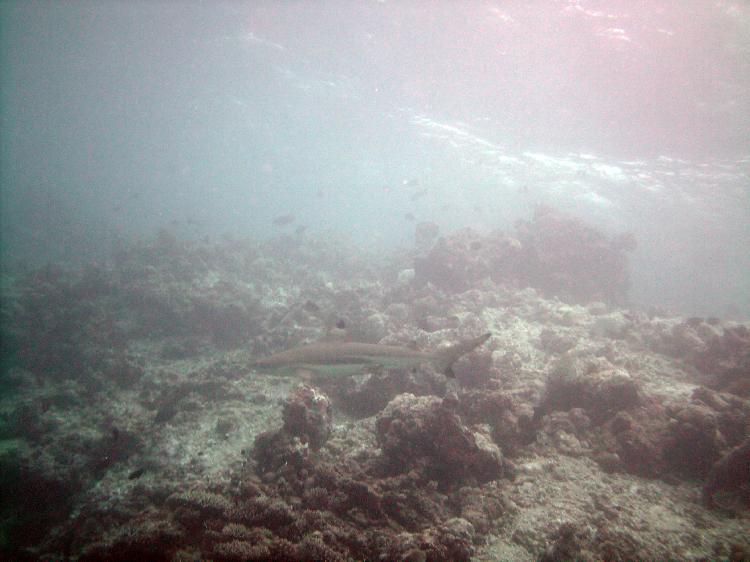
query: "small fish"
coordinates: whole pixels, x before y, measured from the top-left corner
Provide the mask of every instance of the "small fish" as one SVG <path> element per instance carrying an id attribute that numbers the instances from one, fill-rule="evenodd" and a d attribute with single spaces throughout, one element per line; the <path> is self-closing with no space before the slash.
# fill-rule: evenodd
<path id="1" fill-rule="evenodd" d="M 419 185 L 419 183 L 418 179 L 414 178 L 409 178 L 411 179 L 406 179 L 402 181 L 402 185 L 405 187 L 414 187 L 418 185 Z"/>
<path id="2" fill-rule="evenodd" d="M 307 225 L 301 225 L 297 226 L 294 232 L 296 236 L 301 236 L 305 233 L 307 229 Z"/>
<path id="3" fill-rule="evenodd" d="M 422 198 L 428 194 L 428 189 L 424 188 L 412 194 L 410 198 L 411 201 L 416 201 Z"/>
<path id="4" fill-rule="evenodd" d="M 450 346 L 430 352 L 424 352 L 400 346 L 347 342 L 335 342 L 313 344 L 288 350 L 255 361 L 250 365 L 261 371 L 283 375 L 295 374 L 301 371 L 309 371 L 320 374 L 337 375 L 348 375 L 360 373 L 364 368 L 399 369 L 413 368 L 425 363 L 431 363 L 448 377 L 454 378 L 452 366 L 461 357 L 484 343 L 492 336 L 489 332 L 478 337 L 466 340 Z"/>
<path id="5" fill-rule="evenodd" d="M 272 221 L 273 225 L 278 226 L 285 226 L 294 222 L 296 217 L 292 214 L 285 214 L 274 217 Z"/>
<path id="6" fill-rule="evenodd" d="M 134 480 L 139 478 L 144 474 L 146 470 L 145 467 L 141 467 L 135 470 L 134 470 L 128 474 L 128 479 L 130 480 Z"/>
<path id="7" fill-rule="evenodd" d="M 414 222 L 416 219 L 413 213 L 409 212 L 407 212 L 404 216 L 405 220 L 409 221 Z"/>
<path id="8" fill-rule="evenodd" d="M 316 313 L 320 312 L 320 308 L 315 302 L 311 300 L 307 300 L 304 304 L 302 308 L 307 312 L 312 313 Z"/>

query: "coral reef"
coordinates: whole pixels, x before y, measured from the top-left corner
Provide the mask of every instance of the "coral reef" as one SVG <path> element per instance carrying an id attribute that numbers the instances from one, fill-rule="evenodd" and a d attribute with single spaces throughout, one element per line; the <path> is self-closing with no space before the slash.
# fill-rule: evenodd
<path id="1" fill-rule="evenodd" d="M 388 462 L 388 470 L 397 473 L 417 469 L 426 479 L 441 482 L 462 482 L 468 479 L 481 483 L 501 477 L 503 472 L 502 454 L 488 435 L 479 428 L 473 431 L 463 425 L 455 411 L 456 398 L 439 399 L 433 396 L 419 397 L 409 394 L 402 394 L 393 399 L 376 418 L 376 426 L 378 441 Z"/>
<path id="2" fill-rule="evenodd" d="M 507 455 L 516 455 L 527 445 L 535 440 L 536 434 L 533 405 L 528 401 L 514 397 L 509 391 L 495 390 L 466 390 L 460 394 L 459 410 L 464 419 L 475 424 L 487 424 L 491 430 L 494 441 L 502 446 L 503 452 Z"/>
<path id="3" fill-rule="evenodd" d="M 611 237 L 586 224 L 581 220 L 541 205 L 536 208 L 532 221 L 521 221 L 517 224 L 518 236 L 524 255 L 522 261 L 525 279 L 529 286 L 539 289 L 546 295 L 556 295 L 578 302 L 602 301 L 621 302 L 629 287 L 627 252 L 634 250 L 636 245 L 634 237 L 628 234 Z"/>
<path id="4" fill-rule="evenodd" d="M 415 249 L 378 259 L 309 235 L 278 238 L 262 244 L 246 240 L 184 242 L 168 234 L 118 250 L 110 261 L 83 267 L 43 267 L 22 277 L 3 293 L 3 394 L 0 398 L 0 554 L 4 559 L 159 560 L 274 560 L 663 559 L 741 558 L 747 551 L 747 439 L 750 417 L 747 388 L 748 325 L 711 319 L 676 318 L 620 307 L 627 287 L 627 254 L 634 240 L 606 235 L 572 218 L 542 208 L 511 235 L 464 230 L 443 235 L 433 223 L 418 224 Z M 431 370 L 367 372 L 350 378 L 320 377 L 308 381 L 257 374 L 248 366 L 254 358 L 327 336 L 429 349 L 488 331 L 494 335 L 481 349 L 455 364 L 455 381 Z"/>
<path id="5" fill-rule="evenodd" d="M 730 492 L 740 489 L 743 485 L 745 489 L 745 504 L 750 506 L 750 482 L 750 437 L 717 461 L 712 468 L 703 489 L 703 501 L 708 507 L 713 507 L 715 495 L 720 492 Z"/>
<path id="6" fill-rule="evenodd" d="M 661 344 L 666 347 L 667 352 L 676 357 L 683 359 L 705 376 L 705 385 L 716 390 L 728 392 L 745 397 L 750 397 L 750 330 L 744 325 L 722 325 L 715 319 L 690 318 L 674 326 L 669 338 Z"/>
<path id="7" fill-rule="evenodd" d="M 259 466 L 263 472 L 275 471 L 284 466 L 301 468 L 307 459 L 310 450 L 318 450 L 330 436 L 332 422 L 330 401 L 328 397 L 308 385 L 299 385 L 284 402 L 283 415 L 284 424 L 281 430 L 262 433 L 255 439 L 254 455 Z"/>
<path id="8" fill-rule="evenodd" d="M 640 403 L 638 385 L 624 369 L 610 368 L 599 369 L 589 364 L 587 372 L 580 372 L 565 359 L 555 365 L 547 383 L 546 394 L 537 411 L 537 416 L 556 410 L 568 411 L 574 408 L 582 408 L 595 424 L 599 424 L 609 419 L 619 411 L 632 408 Z"/>
<path id="9" fill-rule="evenodd" d="M 538 206 L 531 221 L 518 221 L 513 237 L 498 232 L 488 236 L 482 236 L 471 229 L 464 229 L 437 240 L 428 252 L 423 252 L 414 259 L 415 282 L 419 284 L 430 283 L 441 289 L 452 292 L 463 292 L 489 277 L 493 282 L 521 288 L 533 287 L 547 296 L 556 296 L 571 302 L 603 301 L 617 303 L 624 302 L 629 286 L 627 253 L 635 249 L 635 240 L 631 234 L 608 236 L 574 217 L 558 212 L 547 206 Z"/>
<path id="10" fill-rule="evenodd" d="M 342 463 L 326 445 L 328 418 L 328 398 L 305 385 L 293 389 L 285 405 L 284 424 L 280 429 L 257 436 L 251 457 L 256 459 L 239 472 L 239 486 L 224 485 L 209 489 L 203 486 L 170 494 L 159 507 L 142 510 L 127 526 L 81 547 L 81 560 L 129 559 L 136 556 L 165 560 L 209 556 L 222 560 L 260 560 L 267 559 L 330 560 L 387 558 L 434 560 L 469 560 L 475 549 L 476 527 L 461 514 L 480 523 L 485 533 L 502 513 L 501 501 L 488 494 L 492 512 L 476 501 L 483 494 L 446 484 L 457 496 L 451 501 L 427 480 L 434 475 L 427 465 L 390 467 L 389 474 L 383 474 L 383 463 L 394 462 L 388 448 L 380 455 L 376 449 L 357 459 L 349 457 Z M 415 404 L 408 396 L 396 400 L 389 414 L 392 426 L 395 414 L 428 421 L 427 432 L 442 418 L 459 433 L 449 443 L 476 456 L 488 455 L 482 462 L 474 462 L 453 477 L 467 478 L 468 471 L 476 471 L 475 480 L 487 478 L 489 470 L 499 471 L 499 453 L 494 445 L 485 443 L 483 448 L 466 440 L 471 435 L 451 412 L 439 412 L 440 405 Z M 81 514 L 75 528 L 79 540 L 94 532 L 92 514 Z M 312 451 L 301 453 L 301 440 L 314 434 L 321 437 Z"/>

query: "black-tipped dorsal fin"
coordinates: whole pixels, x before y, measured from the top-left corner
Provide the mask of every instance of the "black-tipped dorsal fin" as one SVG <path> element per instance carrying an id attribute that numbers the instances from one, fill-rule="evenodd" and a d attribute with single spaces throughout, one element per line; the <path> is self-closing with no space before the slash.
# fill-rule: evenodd
<path id="1" fill-rule="evenodd" d="M 475 338 L 468 339 L 442 349 L 436 352 L 438 366 L 447 377 L 454 378 L 455 375 L 452 370 L 452 366 L 459 358 L 473 350 L 487 341 L 491 337 L 491 333 L 486 333 Z"/>

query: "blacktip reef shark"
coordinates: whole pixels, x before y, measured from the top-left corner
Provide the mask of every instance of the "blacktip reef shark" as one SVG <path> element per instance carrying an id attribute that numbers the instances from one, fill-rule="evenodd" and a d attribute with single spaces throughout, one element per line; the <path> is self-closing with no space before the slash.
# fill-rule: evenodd
<path id="1" fill-rule="evenodd" d="M 490 332 L 480 336 L 429 352 L 416 350 L 406 347 L 376 344 L 347 342 L 329 342 L 312 344 L 283 351 L 252 362 L 251 366 L 259 371 L 273 374 L 290 375 L 307 371 L 323 375 L 338 375 L 342 376 L 362 373 L 364 369 L 405 369 L 414 368 L 422 364 L 429 363 L 447 376 L 453 378 L 452 366 L 460 358 L 481 345 L 491 337 Z"/>

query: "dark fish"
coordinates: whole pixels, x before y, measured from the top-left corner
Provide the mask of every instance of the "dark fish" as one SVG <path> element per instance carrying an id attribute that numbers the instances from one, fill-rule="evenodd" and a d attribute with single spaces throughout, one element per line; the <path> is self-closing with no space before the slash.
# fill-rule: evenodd
<path id="1" fill-rule="evenodd" d="M 426 188 L 418 191 L 412 194 L 410 198 L 411 201 L 415 201 L 427 195 L 428 191 Z"/>
<path id="2" fill-rule="evenodd" d="M 338 329 L 342 330 L 346 328 L 346 323 L 343 319 L 339 319 L 336 323 L 335 325 Z"/>
<path id="3" fill-rule="evenodd" d="M 412 222 L 416 220 L 414 214 L 410 212 L 409 212 L 404 215 L 405 220 L 412 221 Z"/>
<path id="4" fill-rule="evenodd" d="M 272 221 L 273 225 L 278 226 L 285 226 L 294 222 L 295 218 L 294 214 L 285 214 L 274 217 Z"/>
<path id="5" fill-rule="evenodd" d="M 300 225 L 298 226 L 297 226 L 294 232 L 295 232 L 295 235 L 299 236 L 303 235 L 306 230 L 307 230 L 307 226 L 305 225 Z"/>
<path id="6" fill-rule="evenodd" d="M 143 467 L 141 467 L 129 473 L 128 478 L 130 480 L 134 480 L 140 478 L 144 473 L 146 469 Z"/>
<path id="7" fill-rule="evenodd" d="M 310 300 L 307 300 L 303 306 L 303 309 L 307 312 L 312 313 L 316 313 L 320 312 L 320 307 L 314 302 Z"/>

